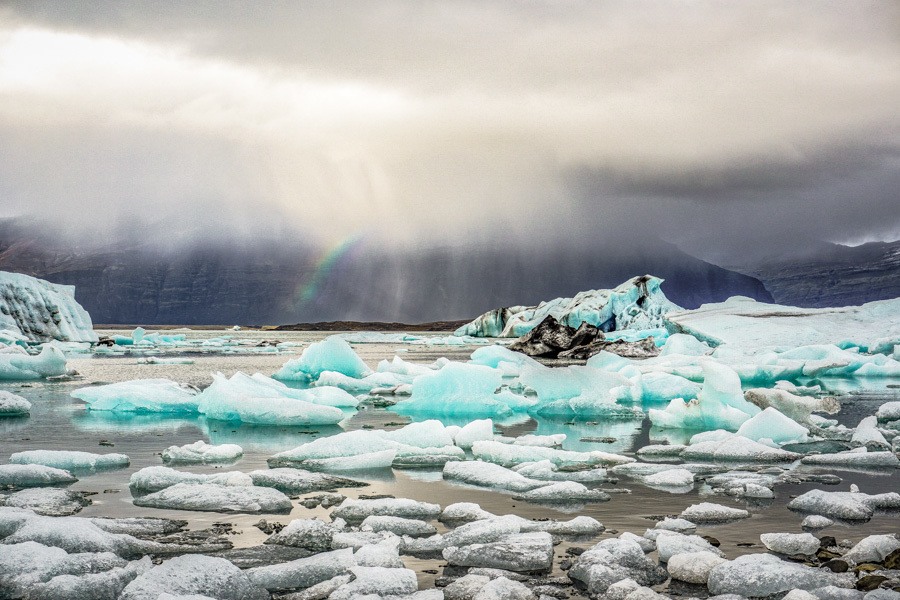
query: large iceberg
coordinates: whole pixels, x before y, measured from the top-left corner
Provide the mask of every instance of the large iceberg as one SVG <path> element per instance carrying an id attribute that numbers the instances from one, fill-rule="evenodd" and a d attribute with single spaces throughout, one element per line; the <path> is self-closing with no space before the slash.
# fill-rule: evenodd
<path id="1" fill-rule="evenodd" d="M 763 303 L 746 297 L 735 296 L 724 302 L 706 304 L 695 310 L 666 312 L 665 319 L 671 333 L 686 333 L 714 346 L 725 344 L 748 352 L 771 348 L 795 347 L 808 345 L 825 344 L 846 346 L 846 340 L 853 340 L 868 347 L 871 341 L 881 338 L 900 339 L 900 298 L 872 302 L 858 306 L 813 309 Z"/>
<path id="2" fill-rule="evenodd" d="M 47 342 L 52 340 L 82 342 L 98 342 L 98 335 L 94 332 L 90 316 L 74 298 L 74 286 L 56 284 L 18 273 L 0 272 L 0 330 L 18 331 L 34 342 Z"/>
<path id="3" fill-rule="evenodd" d="M 529 332 L 549 315 L 566 325 L 577 329 L 584 322 L 598 327 L 605 332 L 628 329 L 644 330 L 664 327 L 663 314 L 681 309 L 666 298 L 660 288 L 663 280 L 650 275 L 632 278 L 611 290 L 592 290 L 581 292 L 572 298 L 557 298 L 532 307 L 518 306 L 495 309 L 480 316 L 456 331 L 457 336 L 498 337 L 519 337 Z"/>

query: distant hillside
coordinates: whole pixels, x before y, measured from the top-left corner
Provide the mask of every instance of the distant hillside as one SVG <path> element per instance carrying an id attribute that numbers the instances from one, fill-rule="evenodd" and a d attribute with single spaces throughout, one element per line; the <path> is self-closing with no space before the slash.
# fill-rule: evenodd
<path id="1" fill-rule="evenodd" d="M 563 248 L 433 248 L 410 252 L 389 251 L 374 243 L 359 243 L 351 249 L 324 254 L 298 240 L 284 240 L 165 248 L 113 239 L 82 245 L 59 241 L 15 220 L 0 221 L 0 270 L 21 272 L 56 282 L 76 285 L 76 298 L 89 311 L 95 323 L 236 324 L 277 324 L 324 321 L 376 321 L 414 323 L 444 320 L 468 319 L 498 306 L 535 303 L 548 298 L 571 296 L 582 290 L 613 287 L 637 274 L 651 273 L 667 280 L 662 289 L 672 301 L 689 308 L 738 294 L 771 301 L 771 296 L 757 279 L 704 262 L 662 242 L 643 239 L 631 246 L 572 250 Z"/>
<path id="2" fill-rule="evenodd" d="M 858 305 L 866 302 L 900 297 L 900 241 L 890 242 L 873 242 L 854 247 L 835 244 L 824 245 L 803 257 L 780 260 L 774 259 L 758 266 L 737 267 L 741 271 L 754 276 L 762 281 L 778 303 L 806 307 L 821 307 Z"/>

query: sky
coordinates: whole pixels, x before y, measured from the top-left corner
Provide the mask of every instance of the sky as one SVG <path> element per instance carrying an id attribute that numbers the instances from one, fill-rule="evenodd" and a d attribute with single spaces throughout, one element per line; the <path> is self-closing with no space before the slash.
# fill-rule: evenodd
<path id="1" fill-rule="evenodd" d="M 658 237 L 704 257 L 737 257 L 795 249 L 812 238 L 847 243 L 900 239 L 900 4 L 894 1 L 702 2 L 505 1 L 253 2 L 0 2 L 0 216 L 36 215 L 75 233 L 130 226 L 137 236 L 181 229 L 226 240 L 248 235 L 297 235 L 325 247 L 365 235 L 387 245 L 518 245 L 632 243 L 644 235 Z"/>

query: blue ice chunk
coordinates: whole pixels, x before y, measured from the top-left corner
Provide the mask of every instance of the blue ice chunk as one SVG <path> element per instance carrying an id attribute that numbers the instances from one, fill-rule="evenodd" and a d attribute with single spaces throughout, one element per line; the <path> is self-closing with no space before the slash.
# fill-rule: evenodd
<path id="1" fill-rule="evenodd" d="M 769 440 L 777 444 L 806 441 L 809 433 L 807 429 L 795 421 L 786 416 L 774 408 L 769 407 L 743 423 L 737 431 L 738 435 L 757 441 Z"/>
<path id="2" fill-rule="evenodd" d="M 40 379 L 64 375 L 67 373 L 65 356 L 61 350 L 49 344 L 44 344 L 40 353 L 35 356 L 24 352 L 12 351 L 0 353 L 0 380 L 27 380 Z"/>
<path id="3" fill-rule="evenodd" d="M 80 388 L 71 392 L 71 396 L 85 402 L 90 410 L 130 413 L 196 414 L 198 410 L 198 401 L 195 390 L 184 387 L 173 381 L 166 379 L 142 379 L 121 382 L 105 385 Z"/>
<path id="4" fill-rule="evenodd" d="M 480 365 L 450 363 L 435 373 L 418 376 L 413 383 L 411 397 L 394 405 L 393 410 L 402 414 L 419 414 L 440 417 L 464 416 L 476 417 L 504 416 L 524 411 L 535 404 L 536 400 L 514 394 L 508 390 L 499 390 L 502 384 L 502 374 L 498 370 Z"/>
<path id="5" fill-rule="evenodd" d="M 353 350 L 347 342 L 338 336 L 331 336 L 322 341 L 312 344 L 304 350 L 299 358 L 290 360 L 273 376 L 277 379 L 308 382 L 316 380 L 320 374 L 326 371 L 334 371 L 355 378 L 362 378 L 372 372 Z"/>

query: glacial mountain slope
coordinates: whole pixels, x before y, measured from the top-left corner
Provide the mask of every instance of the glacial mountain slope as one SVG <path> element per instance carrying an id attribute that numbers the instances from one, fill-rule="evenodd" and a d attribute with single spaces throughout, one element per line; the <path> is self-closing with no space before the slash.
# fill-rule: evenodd
<path id="1" fill-rule="evenodd" d="M 802 307 L 823 307 L 860 305 L 867 302 L 900 297 L 900 241 L 888 242 L 874 242 L 852 247 L 835 244 L 824 245 L 803 256 L 769 260 L 758 266 L 736 266 L 732 268 L 761 279 L 777 303 Z"/>
<path id="2" fill-rule="evenodd" d="M 469 318 L 501 305 L 533 304 L 547 298 L 574 295 L 582 290 L 613 287 L 637 274 L 652 273 L 666 279 L 666 294 L 672 301 L 687 308 L 741 294 L 769 302 L 772 298 L 757 279 L 698 260 L 661 241 L 643 239 L 626 248 L 620 246 L 572 249 L 443 247 L 404 251 L 385 248 L 383 244 L 364 240 L 347 249 L 326 253 L 294 239 L 200 243 L 172 248 L 111 239 L 99 244 L 73 244 L 52 239 L 14 221 L 0 221 L 0 268 L 76 286 L 76 297 L 97 323 L 186 324 L 269 324 L 332 320 L 357 320 L 414 322 Z"/>

